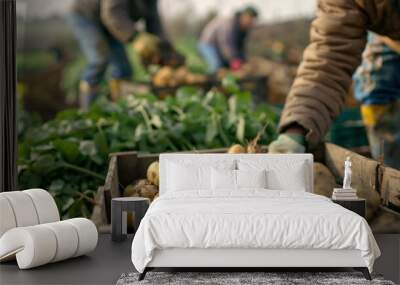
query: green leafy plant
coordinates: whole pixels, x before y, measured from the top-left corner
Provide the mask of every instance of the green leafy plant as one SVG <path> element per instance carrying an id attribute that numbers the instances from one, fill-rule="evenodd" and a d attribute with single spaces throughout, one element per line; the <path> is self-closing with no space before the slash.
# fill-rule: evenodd
<path id="1" fill-rule="evenodd" d="M 99 185 L 104 183 L 108 162 L 108 154 L 115 151 L 136 150 L 140 152 L 155 153 L 170 151 L 205 149 L 227 147 L 237 142 L 244 143 L 256 136 L 258 131 L 267 125 L 266 129 L 261 139 L 261 143 L 268 144 L 276 135 L 277 113 L 267 105 L 252 106 L 251 94 L 239 90 L 232 79 L 227 79 L 223 86 L 232 95 L 228 97 L 215 89 L 205 93 L 194 87 L 184 87 L 179 89 L 174 96 L 170 96 L 162 100 L 151 94 L 128 96 L 115 103 L 103 99 L 94 104 L 87 112 L 75 109 L 61 112 L 56 118 L 38 127 L 28 130 L 19 145 L 19 180 L 20 188 L 42 187 L 47 189 L 54 197 L 63 217 L 90 216 L 94 203 L 94 196 Z"/>

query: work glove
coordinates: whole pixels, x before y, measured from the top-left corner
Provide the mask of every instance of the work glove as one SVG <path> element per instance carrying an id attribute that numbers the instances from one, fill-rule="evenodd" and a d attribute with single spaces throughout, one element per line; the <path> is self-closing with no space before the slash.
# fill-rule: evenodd
<path id="1" fill-rule="evenodd" d="M 305 146 L 305 140 L 304 136 L 300 134 L 284 133 L 285 134 L 280 134 L 276 140 L 270 143 L 269 148 L 268 146 L 269 153 L 304 153 L 306 149 Z"/>
<path id="2" fill-rule="evenodd" d="M 240 69 L 242 67 L 242 63 L 243 64 L 241 59 L 235 58 L 231 60 L 230 59 L 229 65 L 230 63 L 230 68 L 232 71 L 236 71 Z"/>

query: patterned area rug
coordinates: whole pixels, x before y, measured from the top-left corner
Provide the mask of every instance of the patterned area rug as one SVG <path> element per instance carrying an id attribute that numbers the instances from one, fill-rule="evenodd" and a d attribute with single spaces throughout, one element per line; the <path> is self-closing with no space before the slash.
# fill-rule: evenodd
<path id="1" fill-rule="evenodd" d="M 148 272 L 144 280 L 138 282 L 138 273 L 134 273 L 122 274 L 117 283 L 117 285 L 155 284 L 160 285 L 166 284 L 175 285 L 193 284 L 234 285 L 255 284 L 278 285 L 318 284 L 331 285 L 344 285 L 348 284 L 355 285 L 361 284 L 376 285 L 396 285 L 391 281 L 385 280 L 380 276 L 372 275 L 373 281 L 366 280 L 360 272 L 320 272 L 316 273 L 312 272 L 281 272 L 277 273 L 273 272 Z"/>

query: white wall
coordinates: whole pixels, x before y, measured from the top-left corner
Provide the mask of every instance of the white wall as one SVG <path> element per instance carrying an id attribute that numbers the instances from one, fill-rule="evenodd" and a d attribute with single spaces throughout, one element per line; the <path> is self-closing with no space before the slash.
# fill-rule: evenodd
<path id="1" fill-rule="evenodd" d="M 218 11 L 219 14 L 224 15 L 231 15 L 236 10 L 248 4 L 252 4 L 258 8 L 260 12 L 260 22 L 267 22 L 278 21 L 302 17 L 313 17 L 317 0 L 179 0 L 160 0 L 160 9 L 164 17 L 167 18 L 188 11 L 194 11 L 189 16 L 191 17 L 202 16 L 213 10 Z"/>
<path id="2" fill-rule="evenodd" d="M 216 10 L 223 15 L 230 15 L 236 10 L 248 4 L 252 4 L 259 8 L 261 13 L 260 18 L 260 22 L 270 22 L 307 16 L 309 17 L 313 15 L 315 10 L 316 0 L 159 0 L 160 10 L 164 17 L 168 18 L 183 12 L 192 11 L 188 17 L 193 18 L 207 14 L 211 10 Z M 22 13 L 26 12 L 28 17 L 45 17 L 57 14 L 63 14 L 66 10 L 73 0 L 17 0 L 17 4 L 18 12 Z"/>

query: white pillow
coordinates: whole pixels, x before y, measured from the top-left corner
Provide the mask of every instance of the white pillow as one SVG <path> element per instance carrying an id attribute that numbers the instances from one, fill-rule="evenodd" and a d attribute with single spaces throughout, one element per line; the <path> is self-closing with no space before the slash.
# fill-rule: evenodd
<path id="1" fill-rule="evenodd" d="M 267 188 L 267 183 L 266 170 L 238 170 L 218 169 L 212 168 L 211 172 L 212 190 L 226 190 L 230 191 L 237 190 L 244 188 Z"/>
<path id="2" fill-rule="evenodd" d="M 168 188 L 172 191 L 177 191 L 209 189 L 211 188 L 210 181 L 210 167 L 196 166 L 189 166 L 168 162 Z"/>
<path id="3" fill-rule="evenodd" d="M 253 170 L 266 169 L 267 173 L 267 188 L 273 190 L 301 191 L 306 191 L 308 183 L 308 174 L 306 165 L 304 160 L 296 160 L 272 159 L 268 161 L 266 160 L 255 160 L 251 161 L 241 160 L 238 161 L 238 170 Z"/>
<path id="4" fill-rule="evenodd" d="M 222 169 L 235 169 L 236 161 L 228 161 L 222 160 L 214 162 L 211 162 L 204 159 L 198 159 L 200 160 L 187 161 L 180 160 L 178 161 L 168 161 L 166 165 L 167 174 L 166 181 L 166 191 L 188 191 L 192 190 L 211 191 L 211 168 Z"/>
<path id="5" fill-rule="evenodd" d="M 212 168 L 211 173 L 211 180 L 212 186 L 210 187 L 214 190 L 216 190 L 220 189 L 232 191 L 232 190 L 236 190 L 236 170 L 222 169 L 218 169 Z"/>
<path id="6" fill-rule="evenodd" d="M 236 174 L 237 188 L 267 188 L 267 172 L 264 168 L 263 170 L 236 170 Z"/>

